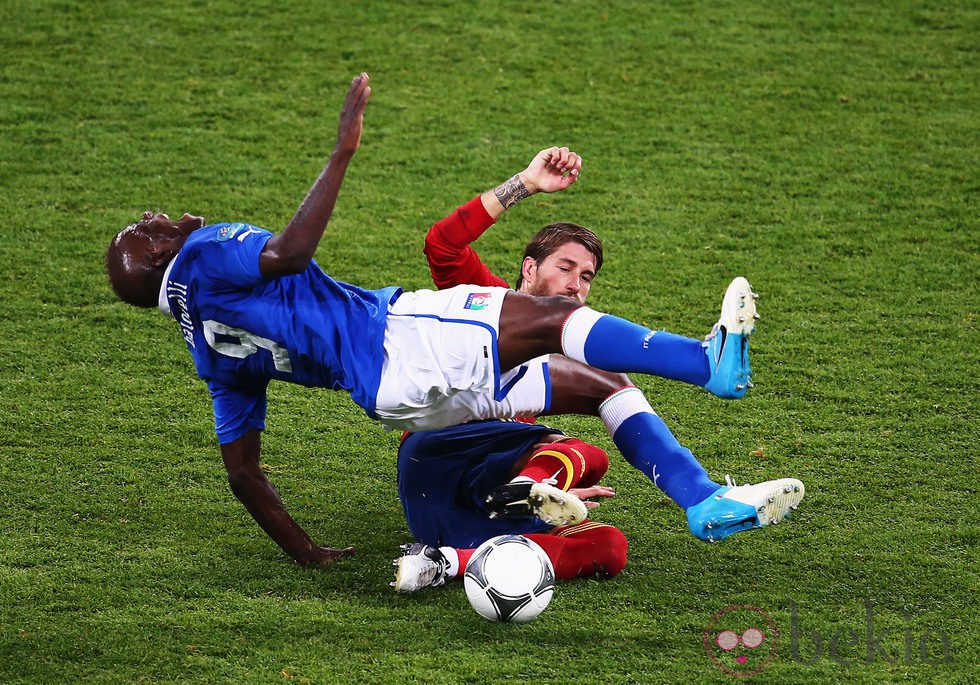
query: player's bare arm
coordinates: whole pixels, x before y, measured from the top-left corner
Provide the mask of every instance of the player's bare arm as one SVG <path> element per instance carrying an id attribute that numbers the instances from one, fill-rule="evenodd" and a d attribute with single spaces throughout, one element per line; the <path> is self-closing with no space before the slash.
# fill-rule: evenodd
<path id="1" fill-rule="evenodd" d="M 291 557 L 297 562 L 304 565 L 327 563 L 355 553 L 353 547 L 341 549 L 329 548 L 317 546 L 302 527 L 288 514 L 278 493 L 260 467 L 261 434 L 259 430 L 251 430 L 239 439 L 221 445 L 221 452 L 232 491 L 264 531 Z"/>
<path id="2" fill-rule="evenodd" d="M 481 196 L 484 207 L 493 219 L 497 219 L 505 211 L 524 199 L 540 192 L 551 193 L 566 189 L 577 180 L 582 164 L 581 156 L 565 147 L 554 146 L 540 151 L 532 160 L 527 168 Z"/>
<path id="3" fill-rule="evenodd" d="M 337 142 L 326 166 L 318 177 L 292 219 L 283 231 L 268 241 L 260 257 L 259 267 L 262 274 L 270 278 L 302 272 L 312 259 L 330 218 L 349 163 L 359 147 L 363 124 L 363 115 L 371 93 L 370 78 L 365 72 L 353 79 L 340 114 Z"/>

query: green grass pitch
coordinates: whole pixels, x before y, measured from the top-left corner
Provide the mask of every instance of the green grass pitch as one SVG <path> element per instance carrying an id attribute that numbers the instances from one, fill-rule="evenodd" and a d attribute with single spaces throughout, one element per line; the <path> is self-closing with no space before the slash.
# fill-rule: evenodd
<path id="1" fill-rule="evenodd" d="M 0 637 L 0 683 L 402 683 L 690 683 L 739 681 L 734 661 L 714 662 L 702 637 L 716 611 L 745 604 L 764 611 L 778 648 L 757 683 L 980 682 L 978 335 L 978 44 L 980 9 L 975 2 L 633 1 L 419 2 L 11 0 L 0 4 Z M 263 460 L 295 517 L 323 544 L 357 546 L 357 556 L 323 569 L 295 567 L 258 528 L 228 489 L 212 430 L 209 400 L 172 322 L 114 301 L 101 269 L 108 238 L 146 209 L 250 221 L 279 231 L 330 154 L 345 86 L 362 69 L 374 79 L 365 132 L 317 259 L 336 277 L 370 287 L 429 285 L 420 243 L 427 227 L 454 207 L 519 170 L 542 146 L 567 144 L 585 157 L 581 181 L 564 194 L 535 198 L 510 212 L 477 246 L 496 272 L 513 277 L 525 239 L 542 224 L 563 219 L 590 225 L 606 240 L 607 260 L 589 304 L 656 327 L 699 338 L 709 330 L 730 277 L 745 274 L 760 293 L 760 325 L 752 346 L 757 388 L 742 402 L 727 403 L 680 384 L 643 379 L 651 403 L 716 478 L 799 477 L 809 488 L 802 507 L 786 524 L 707 546 L 687 533 L 682 512 L 615 453 L 607 481 L 619 494 L 594 514 L 626 531 L 631 543 L 628 568 L 614 581 L 561 583 L 548 610 L 528 626 L 490 624 L 470 610 L 459 584 L 406 597 L 390 591 L 391 560 L 408 537 L 394 488 L 397 436 L 383 433 L 342 394 L 274 386 Z M 598 419 L 571 417 L 550 422 L 615 452 Z"/>

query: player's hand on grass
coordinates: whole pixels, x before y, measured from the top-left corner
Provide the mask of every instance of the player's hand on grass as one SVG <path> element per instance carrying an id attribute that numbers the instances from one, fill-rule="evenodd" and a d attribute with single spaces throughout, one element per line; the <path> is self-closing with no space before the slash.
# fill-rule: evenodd
<path id="1" fill-rule="evenodd" d="M 615 493 L 612 488 L 606 486 L 597 485 L 587 488 L 571 488 L 568 492 L 578 497 L 584 503 L 587 508 L 594 508 L 599 506 L 600 502 L 592 501 L 586 498 L 597 497 L 614 497 Z"/>
<path id="2" fill-rule="evenodd" d="M 580 156 L 566 147 L 552 147 L 541 151 L 534 158 L 526 169 L 520 173 L 521 180 L 530 193 L 542 192 L 549 193 L 560 191 L 568 187 L 576 181 L 582 165 L 582 160 Z"/>
<path id="3" fill-rule="evenodd" d="M 311 552 L 309 558 L 297 559 L 297 562 L 301 565 L 307 566 L 331 563 L 345 557 L 355 554 L 355 547 L 338 548 L 320 547 L 315 547 Z"/>

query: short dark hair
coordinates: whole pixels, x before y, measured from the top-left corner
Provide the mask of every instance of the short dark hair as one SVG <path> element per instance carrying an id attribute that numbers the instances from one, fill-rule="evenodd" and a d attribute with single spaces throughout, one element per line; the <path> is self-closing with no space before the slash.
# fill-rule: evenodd
<path id="1" fill-rule="evenodd" d="M 155 269 L 147 264 L 143 264 L 133 259 L 124 243 L 129 235 L 125 229 L 112 239 L 107 248 L 104 258 L 104 267 L 112 290 L 122 301 L 138 307 L 147 308 L 158 306 L 159 286 L 147 275 Z M 131 229 L 135 223 L 126 228 Z"/>
<path id="2" fill-rule="evenodd" d="M 530 257 L 539 264 L 563 245 L 572 242 L 580 244 L 595 257 L 595 270 L 598 274 L 603 262 L 603 246 L 601 241 L 595 233 L 586 227 L 577 224 L 561 222 L 550 224 L 544 227 L 530 240 L 525 249 L 522 264 L 525 258 Z M 515 289 L 519 289 L 523 281 L 523 267 L 518 275 Z"/>

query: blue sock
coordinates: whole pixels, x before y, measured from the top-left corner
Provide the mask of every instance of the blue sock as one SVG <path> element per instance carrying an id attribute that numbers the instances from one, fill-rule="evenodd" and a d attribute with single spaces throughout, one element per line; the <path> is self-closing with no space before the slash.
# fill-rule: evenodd
<path id="1" fill-rule="evenodd" d="M 653 412 L 640 391 L 635 388 L 628 388 L 618 392 L 606 400 L 600 408 L 600 415 L 612 435 L 614 443 L 629 463 L 646 475 L 677 504 L 685 509 L 708 498 L 721 486 L 712 480 L 690 450 L 680 444 L 659 416 Z"/>
<path id="2" fill-rule="evenodd" d="M 676 335 L 665 331 L 655 331 L 615 316 L 602 314 L 584 307 L 577 310 L 568 318 L 562 332 L 562 346 L 566 356 L 604 370 L 624 373 L 637 372 L 685 382 L 702 387 L 710 380 L 710 368 L 707 355 L 701 341 Z"/>

